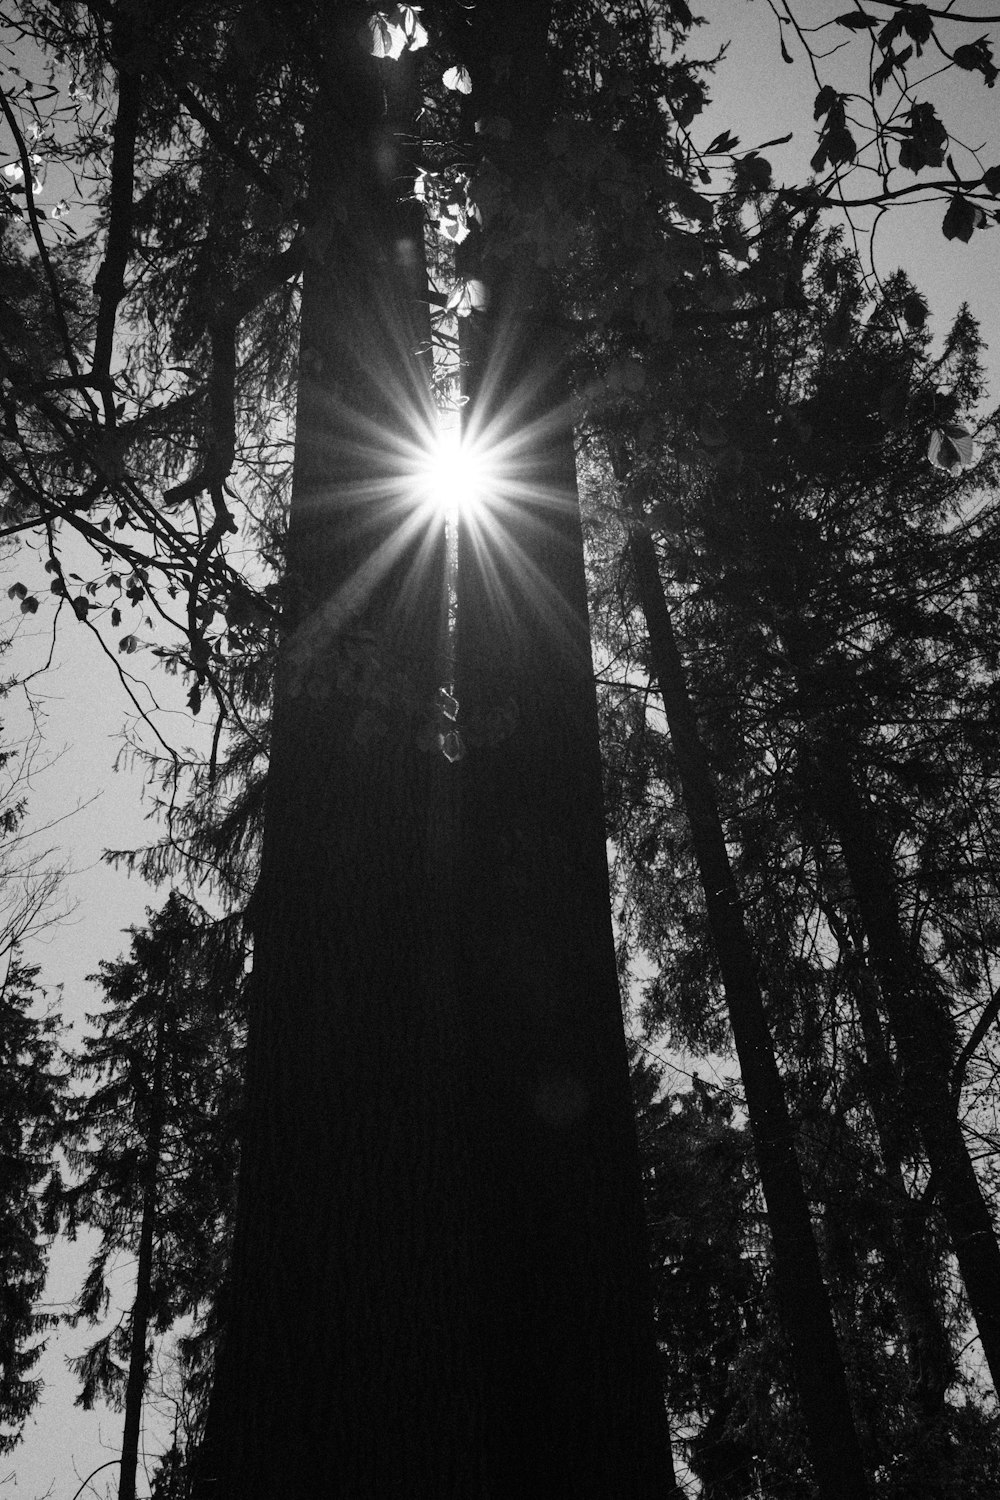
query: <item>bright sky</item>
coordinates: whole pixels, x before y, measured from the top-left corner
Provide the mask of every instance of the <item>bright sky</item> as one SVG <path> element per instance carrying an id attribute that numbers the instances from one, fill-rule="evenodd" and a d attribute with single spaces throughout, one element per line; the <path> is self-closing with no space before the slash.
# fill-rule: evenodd
<path id="1" fill-rule="evenodd" d="M 112 768 L 121 747 L 120 724 L 128 709 L 110 664 L 101 657 L 93 637 L 65 612 L 57 652 L 57 665 L 32 684 L 45 713 L 49 768 L 38 775 L 30 800 L 30 817 L 37 826 L 68 819 L 41 838 L 45 848 L 58 842 L 71 868 L 64 889 L 76 908 L 72 916 L 32 945 L 30 957 L 41 964 L 47 985 L 65 984 L 64 1015 L 76 1023 L 94 1004 L 95 992 L 83 982 L 101 958 L 113 958 L 128 944 L 120 929 L 143 922 L 146 905 L 158 905 L 163 895 L 111 871 L 99 860 L 104 847 L 133 847 L 154 836 L 141 802 L 141 776 Z M 702 7 L 713 23 L 698 34 L 693 51 L 707 56 L 729 35 L 734 42 L 714 82 L 715 105 L 693 127 L 700 144 L 729 127 L 748 145 L 794 131 L 792 146 L 769 152 L 778 180 L 802 181 L 802 164 L 815 149 L 811 123 L 815 83 L 804 67 L 783 65 L 778 50 L 778 29 L 764 0 L 706 0 Z M 88 1417 L 72 1408 L 73 1387 L 64 1370 L 64 1356 L 79 1351 L 92 1335 L 84 1330 L 53 1335 L 41 1369 L 47 1391 L 19 1449 L 0 1464 L 0 1494 L 24 1500 L 71 1500 L 85 1475 L 114 1456 L 122 1419 L 108 1411 Z M 942 207 L 895 210 L 876 238 L 876 262 L 883 275 L 902 263 L 930 301 L 936 332 L 942 332 L 962 301 L 969 300 L 991 344 L 994 400 L 1000 392 L 1000 309 L 997 304 L 999 232 L 977 232 L 969 245 L 945 241 L 940 230 Z M 47 655 L 52 612 L 23 617 L 15 600 L 9 611 L 17 639 L 3 666 L 7 675 L 36 667 Z M 962 75 L 964 103 L 959 114 L 950 102 L 947 117 L 977 145 L 996 116 L 996 98 L 976 76 Z M 48 1296 L 57 1303 L 71 1296 L 83 1272 L 81 1254 L 64 1248 L 56 1253 Z M 167 736 L 182 744 L 190 740 L 190 723 L 175 685 L 159 680 L 156 692 L 173 708 L 160 722 Z M 0 707 L 6 743 L 26 731 L 23 704 L 16 694 Z M 14 562 L 0 562 L 0 603 L 11 583 L 28 576 L 29 560 L 23 552 Z M 113 1488 L 114 1468 L 104 1470 L 88 1493 L 102 1496 Z M 966 13 L 996 9 L 995 0 L 965 0 Z M 849 9 L 849 0 L 842 0 L 823 14 Z M 1000 162 L 1000 143 L 986 164 Z M 0 619 L 0 639 L 7 634 L 7 622 Z"/>

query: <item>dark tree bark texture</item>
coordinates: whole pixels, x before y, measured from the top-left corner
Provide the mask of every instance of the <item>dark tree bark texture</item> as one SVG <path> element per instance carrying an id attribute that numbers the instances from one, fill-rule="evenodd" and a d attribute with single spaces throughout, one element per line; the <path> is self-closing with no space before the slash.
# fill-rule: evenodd
<path id="1" fill-rule="evenodd" d="M 529 511 L 513 527 L 547 578 L 545 611 L 524 617 L 511 560 L 495 595 L 474 567 L 462 579 L 462 722 L 488 724 L 455 765 L 439 753 L 435 699 L 442 682 L 447 595 L 442 527 L 414 512 L 401 442 L 430 421 L 417 298 L 423 258 L 395 179 L 401 169 L 378 67 L 356 44 L 350 8 L 331 29 L 325 112 L 318 118 L 316 200 L 331 240 L 306 273 L 284 645 L 278 679 L 261 879 L 255 899 L 246 1129 L 227 1323 L 200 1466 L 200 1500 L 420 1500 L 509 1500 L 535 1493 L 557 1500 L 651 1500 L 672 1490 L 654 1356 L 635 1145 L 612 945 L 580 532 L 571 497 L 572 446 L 564 427 L 556 448 L 561 519 L 537 534 Z M 527 460 L 532 477 L 550 477 L 552 446 Z"/>

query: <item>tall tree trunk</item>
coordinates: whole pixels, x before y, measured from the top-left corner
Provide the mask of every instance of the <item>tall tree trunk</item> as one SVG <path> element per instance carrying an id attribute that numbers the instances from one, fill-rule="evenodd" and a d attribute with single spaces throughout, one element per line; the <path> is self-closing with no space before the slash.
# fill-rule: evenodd
<path id="1" fill-rule="evenodd" d="M 464 268 L 484 286 L 488 305 L 462 322 L 462 353 L 467 426 L 496 463 L 496 495 L 460 526 L 457 585 L 457 689 L 467 752 L 461 764 L 460 970 L 481 1089 L 483 1208 L 490 1254 L 484 1315 L 490 1339 L 491 1463 L 495 1496 L 545 1495 L 553 1500 L 657 1500 L 676 1491 L 656 1361 L 640 1170 L 611 924 L 597 718 L 572 430 L 564 373 L 544 280 L 528 255 L 498 258 L 487 235 L 473 237 Z M 474 113 L 509 121 L 509 145 L 488 152 L 498 170 L 522 170 L 541 142 L 548 105 L 548 3 L 500 2 L 476 10 L 468 53 Z"/>
<path id="2" fill-rule="evenodd" d="M 164 1061 L 165 1025 L 162 1015 L 158 1020 L 153 1064 L 149 1122 L 146 1142 L 135 1295 L 131 1316 L 130 1354 L 125 1397 L 122 1455 L 119 1476 L 118 1500 L 134 1500 L 142 1410 L 146 1381 L 146 1344 L 151 1304 L 153 1250 L 157 1210 L 158 1176 L 164 1118 Z"/>
<path id="3" fill-rule="evenodd" d="M 995 1388 L 1000 1389 L 1000 1243 L 970 1156 L 950 1084 L 956 1051 L 954 1032 L 946 996 L 902 929 L 894 869 L 868 798 L 860 791 L 844 747 L 836 755 L 824 746 L 815 764 L 824 814 L 840 843 L 887 1017 L 898 1049 L 903 1097 L 908 1114 L 920 1132 L 938 1198 Z"/>
<path id="4" fill-rule="evenodd" d="M 647 623 L 653 675 L 662 698 L 672 744 L 740 1066 L 774 1252 L 775 1282 L 812 1458 L 814 1483 L 824 1500 L 852 1500 L 867 1493 L 867 1483 L 843 1367 L 794 1144 L 793 1131 L 764 1010 L 757 962 L 744 920 L 716 800 L 714 786 L 688 690 L 649 530 L 634 526 L 630 551 L 639 602 Z"/>
<path id="5" fill-rule="evenodd" d="M 447 608 L 443 530 L 412 506 L 405 440 L 424 445 L 431 420 L 420 347 L 426 330 L 413 313 L 422 250 L 392 179 L 391 91 L 353 40 L 364 13 L 339 8 L 330 34 L 325 106 L 316 125 L 318 229 L 331 231 L 330 249 L 306 273 L 284 645 L 278 676 L 261 876 L 256 894 L 245 1138 L 226 1325 L 200 1465 L 200 1500 L 393 1500 L 512 1500 L 513 1495 L 659 1497 L 670 1487 L 645 1280 L 638 1170 L 613 962 L 579 532 L 538 558 L 572 572 L 574 617 L 569 681 L 546 674 L 565 655 L 563 619 L 546 621 L 558 644 L 534 640 L 541 666 L 514 688 L 527 741 L 499 729 L 508 699 L 482 670 L 483 741 L 457 766 L 440 754 L 436 709 Z"/>
<path id="6" fill-rule="evenodd" d="M 316 243 L 330 243 L 308 267 L 304 283 L 295 463 L 286 584 L 286 626 L 277 682 L 260 883 L 256 891 L 245 1135 L 226 1324 L 200 1468 L 204 1500 L 313 1500 L 317 1497 L 477 1497 L 491 1494 L 482 1435 L 484 1411 L 474 1156 L 478 1085 L 466 1060 L 466 1009 L 455 980 L 454 770 L 436 750 L 434 705 L 447 604 L 443 527 L 414 505 L 411 449 L 426 450 L 432 415 L 424 364 L 414 351 L 428 340 L 418 308 L 424 250 L 399 199 L 398 152 L 379 68 L 360 46 L 367 12 L 353 5 L 333 11 L 326 38 L 322 96 L 313 125 Z"/>

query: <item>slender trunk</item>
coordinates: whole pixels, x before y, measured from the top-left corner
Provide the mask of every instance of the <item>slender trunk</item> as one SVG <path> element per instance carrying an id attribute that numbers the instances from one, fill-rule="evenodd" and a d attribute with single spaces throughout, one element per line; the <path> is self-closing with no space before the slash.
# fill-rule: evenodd
<path id="1" fill-rule="evenodd" d="M 460 970 L 480 1088 L 482 1203 L 489 1253 L 484 1316 L 491 1352 L 489 1380 L 491 1496 L 544 1495 L 554 1500 L 657 1500 L 675 1492 L 655 1351 L 641 1180 L 611 926 L 597 720 L 572 432 L 558 344 L 552 334 L 544 281 L 527 256 L 499 262 L 486 235 L 472 270 L 487 290 L 488 308 L 463 321 L 462 342 L 468 430 L 493 451 L 499 491 L 483 515 L 469 517 L 460 528 L 457 587 L 457 689 L 467 753 L 461 763 Z M 547 96 L 547 3 L 500 3 L 479 9 L 470 54 L 474 111 L 511 122 L 510 151 L 532 150 L 540 138 Z"/>
<path id="2" fill-rule="evenodd" d="M 818 773 L 824 792 L 824 812 L 841 846 L 889 1024 L 898 1047 L 904 1103 L 921 1136 L 939 1201 L 994 1385 L 1000 1390 L 1000 1250 L 993 1221 L 970 1156 L 950 1086 L 956 1048 L 947 1000 L 919 953 L 914 951 L 902 929 L 894 871 L 866 797 L 860 792 L 844 756 L 822 755 Z"/>
<path id="3" fill-rule="evenodd" d="M 860 952 L 853 931 L 833 904 L 823 900 L 820 905 L 843 956 L 850 955 L 858 967 L 854 996 L 866 1054 L 865 1091 L 877 1135 L 889 1201 L 891 1262 L 887 1266 L 901 1317 L 915 1405 L 925 1432 L 937 1430 L 945 1411 L 947 1390 L 954 1377 L 953 1359 L 935 1281 L 934 1251 L 928 1241 L 926 1211 L 907 1189 L 902 1165 L 912 1154 L 915 1132 L 900 1096 L 899 1078 L 887 1045 L 877 1001 L 877 981 Z M 817 847 L 816 857 L 820 872 L 824 873 L 823 854 Z M 803 791 L 808 806 L 811 799 L 808 786 Z"/>
<path id="4" fill-rule="evenodd" d="M 687 686 L 652 540 L 647 530 L 636 525 L 629 545 L 638 596 L 647 624 L 654 677 L 662 697 L 725 994 L 742 1077 L 773 1244 L 776 1288 L 807 1432 L 816 1488 L 824 1500 L 853 1500 L 867 1493 L 867 1483 L 831 1311 L 794 1144 L 793 1131 L 766 1019 L 755 956 L 743 916 L 716 801 L 713 782 Z"/>
<path id="5" fill-rule="evenodd" d="M 153 1063 L 150 1114 L 146 1148 L 135 1293 L 131 1316 L 130 1355 L 125 1397 L 123 1440 L 118 1493 L 118 1500 L 134 1500 L 142 1410 L 146 1381 L 146 1343 L 151 1303 L 153 1249 L 157 1209 L 158 1173 L 164 1117 L 164 1022 L 162 1016 L 158 1022 Z"/>
<path id="6" fill-rule="evenodd" d="M 868 1062 L 867 1094 L 876 1130 L 890 1202 L 893 1265 L 889 1268 L 901 1316 L 912 1383 L 914 1403 L 926 1432 L 938 1428 L 944 1414 L 946 1395 L 954 1373 L 950 1347 L 935 1286 L 924 1209 L 913 1198 L 905 1184 L 902 1165 L 905 1155 L 898 1081 L 887 1049 L 874 993 L 874 977 L 864 968 L 858 977 L 857 1006 Z"/>

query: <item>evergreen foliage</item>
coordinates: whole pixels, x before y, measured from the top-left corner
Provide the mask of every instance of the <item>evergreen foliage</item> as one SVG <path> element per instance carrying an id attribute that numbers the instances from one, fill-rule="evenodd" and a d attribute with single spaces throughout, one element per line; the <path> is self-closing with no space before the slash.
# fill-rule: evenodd
<path id="1" fill-rule="evenodd" d="M 996 1437 L 992 1420 L 958 1361 L 969 1313 L 948 1247 L 954 1228 L 940 1170 L 928 1177 L 925 1119 L 915 1109 L 899 1027 L 844 858 L 838 788 L 814 772 L 829 757 L 863 780 L 872 818 L 868 837 L 892 850 L 892 882 L 921 987 L 908 1002 L 946 1013 L 949 1040 L 932 1067 L 960 1085 L 964 1064 L 989 1037 L 986 1025 L 970 1036 L 970 1018 L 991 1014 L 994 888 L 990 872 L 993 810 L 991 562 L 995 549 L 995 435 L 973 410 L 982 393 L 975 322 L 963 311 L 940 356 L 931 356 L 923 315 L 908 329 L 904 309 L 927 305 L 898 277 L 869 317 L 852 262 L 835 237 L 812 248 L 800 305 L 776 313 L 750 335 L 719 330 L 717 345 L 685 346 L 659 365 L 657 389 L 620 398 L 611 430 L 635 455 L 629 478 L 652 532 L 720 802 L 797 1129 L 802 1162 L 853 1389 L 886 1392 L 876 1414 L 856 1402 L 869 1467 L 886 1493 L 942 1495 L 995 1485 Z M 703 1002 L 718 986 L 677 788 L 677 767 L 660 719 L 646 709 L 641 683 L 650 666 L 642 622 L 610 533 L 594 551 L 606 649 L 633 686 L 605 690 L 605 727 L 623 924 L 656 965 L 646 989 L 645 1023 L 697 1052 L 728 1047 L 722 1016 Z M 978 464 L 930 465 L 943 428 L 977 431 Z M 770 1417 L 749 1446 L 749 1460 L 774 1464 L 778 1402 L 771 1394 Z M 982 1156 L 976 1094 L 956 1095 L 938 1113 L 960 1110 Z M 746 1412 L 723 1411 L 725 1440 L 747 1439 Z M 753 1363 L 753 1339 L 743 1336 L 740 1361 Z M 976 870 L 973 888 L 962 893 L 961 870 Z M 980 1166 L 987 1194 L 993 1169 Z"/>
<path id="2" fill-rule="evenodd" d="M 39 1012 L 45 997 L 37 985 L 38 967 L 27 964 L 15 947 L 5 955 L 3 980 L 0 989 L 0 1283 L 0 1453 L 15 1447 L 25 1421 L 40 1396 L 40 1382 L 31 1374 L 44 1346 L 44 1335 L 58 1320 L 39 1306 L 45 1282 L 47 1255 L 44 1241 L 55 1232 L 54 1207 L 60 1185 L 53 1155 L 62 1131 L 66 1081 L 59 1043 L 60 1024 L 53 1012 Z"/>
<path id="3" fill-rule="evenodd" d="M 122 1409 L 132 1386 L 140 1393 L 145 1383 L 147 1342 L 185 1322 L 182 1350 L 188 1384 L 197 1392 L 210 1376 L 217 1308 L 231 1230 L 243 1036 L 243 948 L 233 924 L 213 920 L 199 907 L 174 891 L 144 929 L 132 929 L 129 956 L 102 963 L 95 977 L 104 1001 L 72 1069 L 85 1088 L 74 1109 L 70 1161 L 75 1180 L 64 1192 L 61 1207 L 69 1234 L 86 1224 L 101 1234 L 72 1318 L 96 1325 L 107 1324 L 116 1262 L 123 1253 L 138 1257 L 138 1281 L 130 1308 L 72 1363 L 82 1383 L 77 1403 L 89 1408 L 100 1398 Z M 139 1318 L 142 1365 L 136 1376 L 133 1347 Z M 144 1230 L 149 1239 L 150 1255 L 140 1254 Z"/>

